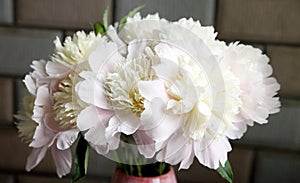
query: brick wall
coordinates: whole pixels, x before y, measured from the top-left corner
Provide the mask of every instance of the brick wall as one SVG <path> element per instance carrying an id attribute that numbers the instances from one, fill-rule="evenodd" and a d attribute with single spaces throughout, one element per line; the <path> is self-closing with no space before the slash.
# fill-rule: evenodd
<path id="1" fill-rule="evenodd" d="M 173 20 L 183 17 L 192 17 L 199 20 L 205 25 L 214 25 L 219 33 L 219 38 L 228 41 L 240 40 L 245 43 L 253 45 L 260 48 L 270 56 L 275 75 L 281 84 L 282 109 L 281 113 L 271 116 L 269 125 L 251 127 L 243 139 L 233 142 L 233 150 L 229 155 L 235 175 L 236 182 L 300 182 L 298 171 L 300 167 L 300 78 L 299 72 L 300 68 L 300 0 L 294 0 L 163 0 L 88 0 L 0 0 L 0 7 L 0 97 L 0 182 L 7 183 L 48 182 L 70 182 L 69 176 L 59 180 L 55 174 L 55 168 L 49 155 L 33 172 L 28 173 L 24 171 L 26 158 L 31 150 L 18 139 L 16 129 L 13 124 L 13 115 L 18 110 L 24 87 L 21 81 L 25 73 L 29 71 L 29 65 L 33 59 L 47 58 L 53 50 L 53 41 L 56 36 L 63 38 L 78 29 L 90 30 L 90 23 L 101 20 L 104 8 L 109 5 L 111 11 L 110 18 L 111 22 L 120 20 L 128 11 L 141 4 L 146 4 L 141 14 L 153 13 L 158 11 L 162 17 Z M 80 181 L 85 183 L 102 182 L 109 182 L 109 178 L 114 170 L 114 163 L 92 152 L 87 179 Z M 224 182 L 216 173 L 201 166 L 195 161 L 192 167 L 188 170 L 177 172 L 179 182 L 195 183 L 200 182 Z"/>

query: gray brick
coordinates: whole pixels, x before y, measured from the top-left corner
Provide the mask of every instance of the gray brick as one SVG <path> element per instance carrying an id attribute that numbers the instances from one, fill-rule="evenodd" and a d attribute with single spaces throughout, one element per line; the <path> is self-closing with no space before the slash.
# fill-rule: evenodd
<path id="1" fill-rule="evenodd" d="M 164 1 L 158 0 L 142 0 L 138 1 L 134 0 L 123 0 L 119 1 L 115 1 L 115 21 L 119 21 L 123 17 L 127 15 L 129 11 L 130 11 L 136 7 L 145 4 L 145 7 L 141 10 L 141 14 L 145 16 L 150 13 L 152 14 L 158 12 L 161 17 L 173 21 L 183 17 L 188 17 L 186 18 L 192 17 L 195 19 L 200 21 L 202 25 L 210 25 L 214 24 L 215 4 L 215 0 L 162 0 Z"/>
<path id="2" fill-rule="evenodd" d="M 300 0 L 220 0 L 218 8 L 217 27 L 220 38 L 230 40 L 243 40 L 265 42 L 275 42 L 300 43 L 300 33 L 299 35 L 300 23 L 299 19 L 300 17 Z"/>
<path id="3" fill-rule="evenodd" d="M 14 20 L 13 13 L 13 0 L 1 0 L 0 3 L 0 23 L 9 24 L 13 23 L 13 18 Z"/>
<path id="4" fill-rule="evenodd" d="M 57 178 L 59 177 L 51 176 L 41 176 L 35 175 L 37 176 L 24 175 L 20 175 L 18 181 L 19 179 L 19 183 L 70 183 L 71 181 L 71 180 L 70 176 L 64 177 L 61 179 Z M 109 183 L 105 178 L 103 181 L 103 178 L 97 177 L 92 178 L 86 177 L 79 181 L 79 183 Z"/>
<path id="5" fill-rule="evenodd" d="M 0 124 L 3 125 L 11 124 L 12 120 L 14 104 L 13 82 L 13 79 L 11 78 L 0 78 L 0 88 L 1 86 L 0 93 Z"/>
<path id="6" fill-rule="evenodd" d="M 300 97 L 300 77 L 299 73 L 300 67 L 300 47 L 282 46 L 267 46 L 267 54 L 270 56 L 271 60 L 271 65 L 273 66 L 274 70 L 274 74 L 279 81 L 281 85 L 280 95 L 290 97 Z"/>
<path id="7" fill-rule="evenodd" d="M 282 99 L 282 104 L 281 111 L 275 115 L 271 115 L 269 119 L 269 123 L 264 125 L 260 125 L 256 124 L 252 127 L 248 127 L 248 130 L 241 140 L 232 141 L 235 143 L 242 144 L 256 145 L 261 146 L 280 148 L 300 149 L 300 100 Z"/>
<path id="8" fill-rule="evenodd" d="M 0 179 L 2 183 L 14 183 L 15 181 L 15 179 L 13 175 L 9 174 L 0 174 Z"/>
<path id="9" fill-rule="evenodd" d="M 29 66 L 34 59 L 48 59 L 53 52 L 54 46 L 53 42 L 56 36 L 62 37 L 61 32 L 57 31 L 40 30 L 26 29 L 2 28 L 0 28 L 0 62 L 1 66 L 0 71 L 1 74 L 14 75 L 22 75 L 26 73 L 30 70 Z"/>
<path id="10" fill-rule="evenodd" d="M 90 1 L 82 0 L 53 0 L 49 1 L 43 0 L 35 1 L 37 0 L 17 0 L 17 24 L 27 25 L 42 26 L 60 28 L 70 28 L 79 29 L 77 28 L 91 29 L 91 23 L 98 21 L 102 21 L 102 16 L 105 9 L 108 5 L 111 8 L 109 17 L 111 21 L 112 9 L 112 0 L 88 0 Z"/>
<path id="11" fill-rule="evenodd" d="M 291 183 L 300 182 L 299 169 L 300 171 L 300 155 L 298 154 L 290 154 L 276 153 L 266 152 L 262 152 L 258 154 L 257 163 L 255 169 L 255 176 L 254 183 L 278 182 Z"/>
<path id="12" fill-rule="evenodd" d="M 16 92 L 16 96 L 15 100 L 16 104 L 16 109 L 15 114 L 18 111 L 23 110 L 22 102 L 23 98 L 24 97 L 26 93 L 28 93 L 25 85 L 23 81 L 23 79 L 16 79 L 15 84 Z"/>

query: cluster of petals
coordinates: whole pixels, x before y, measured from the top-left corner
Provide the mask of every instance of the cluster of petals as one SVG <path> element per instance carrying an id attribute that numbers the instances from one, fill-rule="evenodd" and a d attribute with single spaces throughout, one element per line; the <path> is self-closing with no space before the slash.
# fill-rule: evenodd
<path id="1" fill-rule="evenodd" d="M 100 154 L 104 155 L 119 148 L 122 134 L 133 137 L 139 153 L 148 158 L 154 158 L 159 161 L 175 165 L 180 163 L 180 169 L 188 169 L 193 162 L 195 156 L 202 165 L 215 169 L 226 163 L 228 151 L 231 151 L 230 139 L 241 138 L 246 131 L 248 125 L 253 125 L 255 121 L 260 124 L 266 123 L 269 115 L 279 112 L 280 103 L 277 94 L 280 87 L 275 78 L 271 77 L 272 68 L 269 64 L 269 58 L 258 49 L 245 45 L 237 43 L 226 44 L 216 39 L 217 34 L 213 27 L 200 25 L 199 21 L 183 18 L 174 23 L 159 18 L 158 14 L 148 16 L 143 19 L 138 12 L 135 16 L 127 18 L 127 22 L 121 30 L 117 32 L 117 27 L 109 26 L 105 36 L 96 35 L 92 32 L 88 35 L 82 32 L 77 32 L 73 39 L 68 37 L 62 45 L 58 38 L 55 42 L 56 50 L 51 61 L 33 61 L 32 66 L 34 71 L 26 76 L 24 81 L 29 92 L 34 97 L 33 114 L 31 118 L 36 124 L 35 130 L 29 146 L 34 148 L 27 161 L 27 170 L 34 168 L 43 158 L 50 147 L 60 177 L 70 172 L 72 159 L 70 148 L 77 138 L 78 134 L 82 133 L 90 145 Z M 74 93 L 63 92 L 59 86 L 66 78 L 70 80 L 69 85 Z M 58 99 L 62 99 L 60 103 L 56 103 Z M 68 119 L 73 122 L 67 123 Z"/>
<path id="2" fill-rule="evenodd" d="M 279 111 L 280 103 L 278 97 L 275 97 L 280 87 L 275 78 L 271 77 L 272 71 L 268 57 L 258 49 L 236 43 L 228 45 L 216 39 L 217 35 L 212 27 L 204 27 L 197 21 L 190 19 L 181 19 L 176 22 L 170 22 L 155 15 L 149 15 L 144 19 L 137 13 L 134 17 L 128 19 L 124 27 L 118 33 L 114 27 L 110 26 L 106 36 L 110 39 L 100 45 L 89 55 L 88 62 L 91 70 L 79 73 L 82 80 L 76 86 L 76 91 L 81 100 L 87 103 L 88 107 L 79 114 L 77 122 L 78 128 L 85 133 L 85 138 L 96 150 L 100 154 L 106 154 L 110 151 L 118 148 L 121 134 L 132 135 L 135 140 L 141 154 L 148 158 L 155 157 L 159 161 L 166 162 L 174 165 L 180 163 L 180 168 L 188 169 L 196 157 L 201 164 L 216 170 L 220 164 L 224 165 L 231 147 L 229 140 L 239 138 L 245 133 L 248 124 L 253 126 L 253 122 L 266 123 L 269 115 Z"/>
<path id="3" fill-rule="evenodd" d="M 58 176 L 61 177 L 69 173 L 72 165 L 72 153 L 70 147 L 75 142 L 80 131 L 74 124 L 62 124 L 62 121 L 69 119 L 68 116 L 63 116 L 57 119 L 57 112 L 54 107 L 56 102 L 65 98 L 73 98 L 73 101 L 63 104 L 60 113 L 64 114 L 64 113 L 78 104 L 79 98 L 78 100 L 73 96 L 63 96 L 57 99 L 55 97 L 58 93 L 62 93 L 60 86 L 64 87 L 63 81 L 67 78 L 71 81 L 75 80 L 75 78 L 70 78 L 70 73 L 75 73 L 78 68 L 82 70 L 85 68 L 84 63 L 90 49 L 100 38 L 93 33 L 87 35 L 83 32 L 77 32 L 73 39 L 71 37 L 67 37 L 63 45 L 58 38 L 55 41 L 55 52 L 51 61 L 40 60 L 38 61 L 33 61 L 31 67 L 33 71 L 25 76 L 24 82 L 29 92 L 33 99 L 32 115 L 30 120 L 21 119 L 20 123 L 18 125 L 19 130 L 22 135 L 26 129 L 26 124 L 30 125 L 29 122 L 36 124 L 30 126 L 32 139 L 26 139 L 30 142 L 29 146 L 33 148 L 33 149 L 27 160 L 26 170 L 29 171 L 38 165 L 45 156 L 49 148 L 56 166 Z"/>

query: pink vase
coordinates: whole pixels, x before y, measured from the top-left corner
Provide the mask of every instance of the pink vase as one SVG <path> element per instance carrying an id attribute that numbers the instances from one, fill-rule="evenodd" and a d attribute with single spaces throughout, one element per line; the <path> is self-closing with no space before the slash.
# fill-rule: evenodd
<path id="1" fill-rule="evenodd" d="M 143 177 L 131 176 L 124 173 L 119 170 L 116 170 L 112 178 L 112 179 L 111 183 L 177 183 L 176 177 L 174 171 L 172 167 L 171 167 L 170 171 L 167 173 L 160 176 L 150 177 Z"/>

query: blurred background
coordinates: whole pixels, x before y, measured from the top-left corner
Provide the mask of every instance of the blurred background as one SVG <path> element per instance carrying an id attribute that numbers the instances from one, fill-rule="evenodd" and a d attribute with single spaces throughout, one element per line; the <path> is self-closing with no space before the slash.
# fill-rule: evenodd
<path id="1" fill-rule="evenodd" d="M 101 21 L 104 9 L 109 5 L 110 11 L 109 19 L 111 23 L 119 20 L 135 7 L 144 4 L 145 8 L 141 11 L 143 15 L 159 12 L 160 16 L 172 20 L 176 20 L 182 17 L 192 17 L 201 21 L 202 25 L 214 25 L 218 34 L 218 38 L 227 42 L 239 40 L 243 43 L 250 44 L 260 49 L 270 57 L 274 72 L 281 85 L 280 95 L 282 103 L 281 113 L 269 117 L 269 125 L 257 125 L 250 128 L 242 140 L 232 141 L 233 149 L 229 154 L 235 177 L 235 182 L 248 183 L 284 182 L 289 183 L 300 182 L 299 172 L 300 168 L 300 63 L 300 0 L 295 0 L 0 0 L 0 131 L 0 183 L 30 183 L 34 182 L 53 183 L 65 183 L 70 182 L 70 175 L 60 180 L 56 177 L 54 165 L 49 154 L 35 170 L 29 173 L 25 172 L 26 159 L 30 152 L 29 148 L 18 139 L 13 116 L 19 110 L 24 88 L 22 78 L 30 70 L 29 65 L 33 59 L 49 58 L 54 48 L 53 41 L 56 36 L 62 39 L 80 29 L 89 31 L 93 22 Z M 87 177 L 80 182 L 85 183 L 108 182 L 115 168 L 115 163 L 92 152 Z M 179 183 L 218 182 L 224 182 L 217 173 L 203 167 L 195 160 L 193 166 L 188 170 L 183 170 L 177 173 Z"/>

